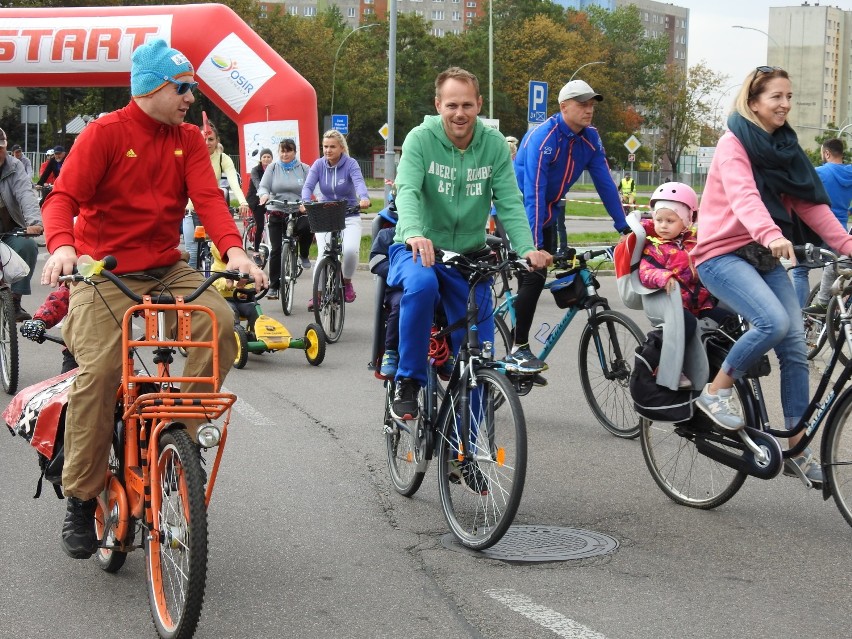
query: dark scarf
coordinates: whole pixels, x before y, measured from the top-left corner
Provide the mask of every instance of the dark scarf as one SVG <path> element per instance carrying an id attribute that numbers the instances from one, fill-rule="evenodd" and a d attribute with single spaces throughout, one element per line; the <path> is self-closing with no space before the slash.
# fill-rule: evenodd
<path id="1" fill-rule="evenodd" d="M 765 206 L 786 238 L 796 244 L 810 241 L 820 245 L 821 241 L 795 214 L 791 217 L 781 200 L 781 195 L 785 194 L 811 202 L 830 205 L 830 200 L 812 164 L 800 146 L 795 131 L 786 123 L 771 134 L 735 112 L 728 117 L 728 128 L 743 145 L 748 155 L 757 189 Z"/>

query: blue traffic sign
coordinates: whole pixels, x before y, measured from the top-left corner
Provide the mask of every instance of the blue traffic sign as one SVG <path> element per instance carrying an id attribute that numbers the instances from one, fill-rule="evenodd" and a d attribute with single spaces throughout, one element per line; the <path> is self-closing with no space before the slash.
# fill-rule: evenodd
<path id="1" fill-rule="evenodd" d="M 348 115 L 344 114 L 334 114 L 331 116 L 332 124 L 332 129 L 336 130 L 344 135 L 348 135 Z"/>
<path id="2" fill-rule="evenodd" d="M 540 81 L 529 81 L 528 112 L 528 122 L 533 123 L 543 123 L 547 118 L 548 83 Z"/>

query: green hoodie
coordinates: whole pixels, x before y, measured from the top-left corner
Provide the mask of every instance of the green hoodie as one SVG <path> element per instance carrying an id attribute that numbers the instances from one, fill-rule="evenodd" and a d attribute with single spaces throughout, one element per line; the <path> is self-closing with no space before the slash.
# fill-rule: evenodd
<path id="1" fill-rule="evenodd" d="M 493 202 L 515 250 L 522 256 L 534 249 L 531 232 L 512 165 L 508 146 L 501 132 L 484 125 L 477 117 L 472 141 L 465 151 L 459 150 L 445 134 L 440 115 L 424 117 L 424 122 L 409 133 L 403 144 L 396 182 L 397 193 L 396 202 L 399 218 L 396 228 L 395 241 L 402 242 L 411 237 L 421 236 L 429 238 L 437 248 L 463 253 L 472 252 L 485 247 L 485 229 Z"/>

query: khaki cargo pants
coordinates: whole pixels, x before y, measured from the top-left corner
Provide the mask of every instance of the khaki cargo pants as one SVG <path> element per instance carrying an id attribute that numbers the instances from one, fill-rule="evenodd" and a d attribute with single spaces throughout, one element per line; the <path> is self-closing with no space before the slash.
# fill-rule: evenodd
<path id="1" fill-rule="evenodd" d="M 69 390 L 64 446 L 63 486 L 66 494 L 84 500 L 93 498 L 103 490 L 105 473 L 112 441 L 116 393 L 121 379 L 121 319 L 133 302 L 109 281 L 95 287 L 82 283 L 72 284 L 68 316 L 64 320 L 62 333 L 66 343 L 79 365 L 79 374 Z M 175 265 L 156 271 L 157 279 L 124 277 L 123 282 L 138 295 L 156 294 L 166 287 L 172 296 L 189 295 L 203 280 L 202 275 L 180 260 Z M 224 381 L 236 355 L 233 311 L 218 291 L 212 286 L 193 302 L 208 307 L 215 312 L 219 328 L 220 380 Z M 209 376 L 212 372 L 212 352 L 208 349 L 191 349 L 183 371 L 188 376 Z M 209 341 L 213 330 L 208 315 L 194 314 L 192 324 L 193 338 Z M 187 392 L 212 390 L 209 385 L 186 384 L 181 390 Z"/>

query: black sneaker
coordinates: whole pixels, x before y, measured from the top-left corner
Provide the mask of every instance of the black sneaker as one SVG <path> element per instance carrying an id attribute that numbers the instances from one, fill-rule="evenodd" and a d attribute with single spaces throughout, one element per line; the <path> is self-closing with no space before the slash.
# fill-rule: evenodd
<path id="1" fill-rule="evenodd" d="M 416 380 L 409 378 L 403 378 L 397 381 L 395 394 L 391 409 L 392 416 L 397 419 L 416 419 L 419 413 L 418 398 L 420 387 Z"/>
<path id="2" fill-rule="evenodd" d="M 96 502 L 95 498 L 85 501 L 70 496 L 68 499 L 66 516 L 63 525 L 61 538 L 63 551 L 70 557 L 76 559 L 88 559 L 97 551 L 98 541 L 95 528 L 95 518 Z"/>
<path id="3" fill-rule="evenodd" d="M 524 373 L 539 373 L 548 369 L 548 365 L 537 358 L 531 351 L 528 344 L 519 348 L 514 352 L 506 356 L 504 360 L 506 369 L 513 372 Z"/>
<path id="4" fill-rule="evenodd" d="M 810 306 L 804 307 L 802 310 L 803 313 L 817 317 L 824 317 L 827 312 L 827 304 L 816 302 Z"/>

